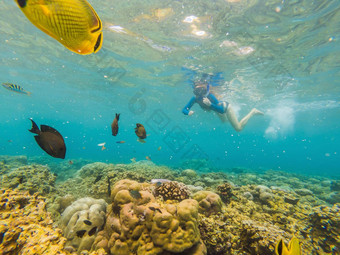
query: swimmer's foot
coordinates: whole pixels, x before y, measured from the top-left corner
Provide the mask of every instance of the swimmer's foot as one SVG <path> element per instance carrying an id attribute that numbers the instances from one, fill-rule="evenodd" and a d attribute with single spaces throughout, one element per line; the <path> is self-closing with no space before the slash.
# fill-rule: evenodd
<path id="1" fill-rule="evenodd" d="M 264 113 L 255 108 L 252 109 L 254 110 L 252 110 L 254 115 L 264 115 Z"/>

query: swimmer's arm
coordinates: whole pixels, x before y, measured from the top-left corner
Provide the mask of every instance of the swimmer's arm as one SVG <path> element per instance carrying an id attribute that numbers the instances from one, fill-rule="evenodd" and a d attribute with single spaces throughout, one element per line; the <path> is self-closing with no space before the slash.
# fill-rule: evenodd
<path id="1" fill-rule="evenodd" d="M 225 111 L 225 110 L 222 104 L 211 104 L 211 109 L 219 113 L 223 114 Z"/>
<path id="2" fill-rule="evenodd" d="M 222 113 L 220 114 L 224 113 L 224 109 L 222 104 L 223 103 L 219 101 L 213 94 L 210 94 L 206 97 L 210 100 L 211 103 L 210 107 L 217 112 Z"/>
<path id="3" fill-rule="evenodd" d="M 194 97 L 196 96 L 192 97 L 185 107 L 184 107 L 182 111 L 184 113 L 182 114 L 188 115 L 191 108 L 195 103 L 196 101 L 196 97 Z"/>
<path id="4" fill-rule="evenodd" d="M 218 105 L 220 103 L 218 99 L 212 94 L 210 93 L 207 97 L 210 101 L 212 104 Z"/>

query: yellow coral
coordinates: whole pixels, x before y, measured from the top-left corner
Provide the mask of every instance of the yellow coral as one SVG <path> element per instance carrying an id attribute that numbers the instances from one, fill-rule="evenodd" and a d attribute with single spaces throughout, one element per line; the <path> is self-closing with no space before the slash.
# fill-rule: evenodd
<path id="1" fill-rule="evenodd" d="M 213 192 L 209 191 L 199 191 L 194 194 L 193 199 L 197 200 L 199 205 L 199 212 L 209 216 L 209 215 L 221 212 L 223 203 L 219 195 Z"/>
<path id="2" fill-rule="evenodd" d="M 166 252 L 171 252 L 176 253 L 185 251 L 199 243 L 200 237 L 197 220 L 198 216 L 198 205 L 197 201 L 191 199 L 187 199 L 177 204 L 164 205 L 157 201 L 150 190 L 152 186 L 148 184 L 143 184 L 129 180 L 121 180 L 115 184 L 112 190 L 111 196 L 113 203 L 109 206 L 106 223 L 103 231 L 99 232 L 95 242 L 95 247 L 104 249 L 112 254 L 139 254 L 148 255 L 163 254 Z"/>
<path id="3" fill-rule="evenodd" d="M 30 196 L 28 192 L 20 192 L 9 190 L 1 190 L 0 199 L 1 203 L 0 208 L 0 233 L 4 237 L 2 242 L 0 245 L 0 250 L 5 253 L 16 254 L 55 254 L 58 252 L 66 254 L 63 250 L 66 239 L 62 237 L 61 230 L 52 228 L 53 222 L 46 211 L 44 199 L 35 195 Z"/>

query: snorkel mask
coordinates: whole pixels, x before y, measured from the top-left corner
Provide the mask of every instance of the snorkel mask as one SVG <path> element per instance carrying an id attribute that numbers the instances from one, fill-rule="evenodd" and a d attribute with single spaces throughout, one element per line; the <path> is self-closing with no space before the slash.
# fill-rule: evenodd
<path id="1" fill-rule="evenodd" d="M 201 98 L 206 97 L 209 95 L 209 87 L 210 87 L 209 83 L 205 82 L 196 82 L 195 85 L 193 92 L 196 96 L 197 97 Z"/>

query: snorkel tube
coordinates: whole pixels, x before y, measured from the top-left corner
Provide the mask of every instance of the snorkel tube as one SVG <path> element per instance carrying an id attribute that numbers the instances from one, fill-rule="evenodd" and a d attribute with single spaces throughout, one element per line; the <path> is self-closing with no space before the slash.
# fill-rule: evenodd
<path id="1" fill-rule="evenodd" d="M 208 83 L 207 86 L 207 91 L 204 97 L 207 97 L 209 95 L 210 91 L 210 83 Z"/>

